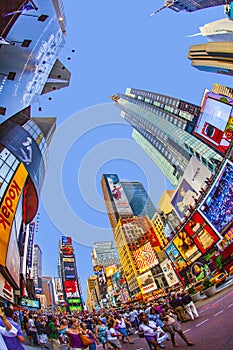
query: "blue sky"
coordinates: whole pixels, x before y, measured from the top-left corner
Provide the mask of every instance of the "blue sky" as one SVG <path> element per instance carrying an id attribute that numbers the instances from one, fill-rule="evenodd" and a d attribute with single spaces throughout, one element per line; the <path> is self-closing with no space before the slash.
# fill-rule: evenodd
<path id="1" fill-rule="evenodd" d="M 59 57 L 72 73 L 70 87 L 52 94 L 52 101 L 48 101 L 46 97 L 41 97 L 42 112 L 38 112 L 38 105 L 33 106 L 33 116 L 57 116 L 57 131 L 51 144 L 50 163 L 43 190 L 40 208 L 40 221 L 35 241 L 41 246 L 43 253 L 43 275 L 57 276 L 57 240 L 63 235 L 70 235 L 75 241 L 75 252 L 84 295 L 86 298 L 86 278 L 93 273 L 91 266 L 91 247 L 94 241 L 105 239 L 113 239 L 99 184 L 102 173 L 118 173 L 121 179 L 125 179 L 142 182 L 156 205 L 163 191 L 170 187 L 164 178 L 150 159 L 131 138 L 131 127 L 125 124 L 118 111 L 109 100 L 109 95 L 118 92 L 124 92 L 126 87 L 133 87 L 158 92 L 199 104 L 205 88 L 212 89 L 214 82 L 231 87 L 231 77 L 201 72 L 192 67 L 187 57 L 189 45 L 206 41 L 200 37 L 194 38 L 185 38 L 185 36 L 199 32 L 199 26 L 224 17 L 223 7 L 214 8 L 193 13 L 176 13 L 167 9 L 152 17 L 148 15 L 163 5 L 162 1 L 125 0 L 77 1 L 65 0 L 64 4 L 67 21 L 67 31 L 66 46 Z M 76 49 L 75 53 L 71 54 L 71 49 Z M 70 55 L 72 60 L 66 60 Z"/>

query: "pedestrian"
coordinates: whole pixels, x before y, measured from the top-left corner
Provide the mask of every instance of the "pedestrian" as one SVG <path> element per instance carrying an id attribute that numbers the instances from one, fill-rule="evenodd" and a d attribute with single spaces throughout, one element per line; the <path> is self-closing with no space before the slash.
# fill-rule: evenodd
<path id="1" fill-rule="evenodd" d="M 132 327 L 131 323 L 126 319 L 120 314 L 119 313 L 116 317 L 116 323 L 117 323 L 115 327 L 116 330 L 119 331 L 122 336 L 122 343 L 126 343 L 126 341 L 124 339 L 125 337 L 129 344 L 133 344 L 135 343 L 131 341 L 128 335 L 126 325 L 127 327 L 127 323 L 130 327 Z"/>
<path id="2" fill-rule="evenodd" d="M 156 350 L 160 350 L 160 347 L 157 341 L 157 326 L 155 322 L 151 320 L 150 322 L 148 319 L 148 317 L 146 313 L 144 312 L 140 314 L 140 318 L 141 324 L 139 325 L 139 329 L 138 333 L 140 337 L 143 337 L 144 336 L 151 349 L 153 345 Z"/>
<path id="3" fill-rule="evenodd" d="M 122 335 L 116 331 L 114 327 L 114 323 L 112 320 L 108 322 L 107 339 L 107 340 L 115 350 L 116 349 L 122 350 L 122 348 L 119 340 L 118 337 Z"/>
<path id="4" fill-rule="evenodd" d="M 74 318 L 71 322 L 71 328 L 68 328 L 66 331 L 69 341 L 69 347 L 76 350 L 88 349 L 87 346 L 84 346 L 81 340 L 80 335 L 80 334 L 87 335 L 87 334 L 80 326 L 79 320 L 76 318 Z"/>
<path id="5" fill-rule="evenodd" d="M 161 316 L 162 320 L 164 323 L 166 327 L 166 331 L 171 334 L 171 340 L 174 347 L 177 347 L 178 345 L 175 340 L 175 334 L 178 333 L 188 346 L 193 346 L 194 344 L 188 340 L 186 336 L 184 334 L 180 324 L 177 320 L 176 316 L 172 309 L 165 305 L 163 308 L 163 312 Z"/>
<path id="6" fill-rule="evenodd" d="M 186 322 L 187 320 L 185 313 L 184 305 L 183 304 L 181 298 L 176 294 L 178 293 L 172 292 L 171 295 L 171 299 L 169 303 L 172 308 L 173 308 L 177 315 L 180 322 Z"/>
<path id="7" fill-rule="evenodd" d="M 93 342 L 93 343 L 89 345 L 89 350 L 96 350 L 96 343 L 99 344 L 98 340 L 96 336 L 91 330 L 87 328 L 87 324 L 84 322 L 81 323 L 81 328 L 86 332 L 89 337 Z"/>
<path id="8" fill-rule="evenodd" d="M 189 291 L 184 291 L 181 295 L 181 299 L 185 309 L 192 320 L 199 317 L 199 315 L 197 311 L 196 307 L 191 297 L 188 292 Z"/>
<path id="9" fill-rule="evenodd" d="M 2 311 L 0 307 L 0 318 L 3 322 L 3 326 L 0 326 L 0 349 L 3 350 L 8 350 L 4 340 L 3 337 L 3 336 L 8 337 L 15 337 L 17 334 L 17 330 L 10 322 L 7 318 L 5 314 Z"/>
<path id="10" fill-rule="evenodd" d="M 30 314 L 28 316 L 28 328 L 30 337 L 32 338 L 33 342 L 34 345 L 38 345 L 39 344 L 38 341 L 38 337 L 37 330 L 35 324 L 34 315 Z"/>
<path id="11" fill-rule="evenodd" d="M 107 346 L 109 350 L 111 348 L 109 344 L 108 345 L 107 336 L 107 332 L 108 328 L 103 322 L 101 319 L 98 319 L 96 329 L 96 335 L 98 339 L 99 343 L 103 345 L 103 349 L 106 349 L 106 345 Z"/>
<path id="12" fill-rule="evenodd" d="M 5 307 L 4 310 L 5 315 L 7 319 L 11 324 L 11 325 L 15 327 L 17 331 L 17 333 L 14 337 L 4 336 L 3 337 L 4 340 L 8 350 L 24 350 L 24 346 L 21 344 L 24 343 L 24 337 L 21 329 L 18 323 L 13 320 L 14 316 L 14 310 L 9 307 Z M 0 321 L 0 326 L 3 327 L 4 327 L 4 323 L 2 319 Z"/>
<path id="13" fill-rule="evenodd" d="M 56 322 L 56 320 L 51 314 L 48 318 L 47 324 L 46 326 L 47 330 L 47 334 L 48 338 L 53 350 L 59 350 L 60 348 L 59 339 L 59 335 L 57 326 L 55 322 Z"/>

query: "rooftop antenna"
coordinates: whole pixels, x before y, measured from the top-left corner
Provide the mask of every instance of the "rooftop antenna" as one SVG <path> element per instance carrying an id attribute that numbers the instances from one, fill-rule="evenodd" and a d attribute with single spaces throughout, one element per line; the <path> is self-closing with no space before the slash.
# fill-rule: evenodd
<path id="1" fill-rule="evenodd" d="M 150 18 L 151 17 L 158 13 L 166 8 L 167 8 L 173 5 L 174 4 L 173 0 L 172 2 L 167 3 L 162 7 L 150 14 Z"/>

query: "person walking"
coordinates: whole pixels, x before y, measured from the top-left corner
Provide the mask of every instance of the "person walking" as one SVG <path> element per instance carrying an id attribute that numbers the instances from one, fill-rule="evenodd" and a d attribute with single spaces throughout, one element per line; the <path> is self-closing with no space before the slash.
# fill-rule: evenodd
<path id="1" fill-rule="evenodd" d="M 184 291 L 181 295 L 181 299 L 185 309 L 192 320 L 199 317 L 199 315 L 197 311 L 196 307 L 191 297 L 188 292 L 189 291 Z"/>
<path id="2" fill-rule="evenodd" d="M 107 345 L 108 349 L 112 349 L 111 348 L 107 340 L 107 332 L 108 328 L 103 322 L 101 319 L 98 319 L 96 329 L 96 335 L 98 339 L 99 343 L 103 345 L 103 349 L 107 349 L 106 348 Z"/>
<path id="3" fill-rule="evenodd" d="M 46 329 L 47 327 L 47 334 L 48 338 L 53 350 L 58 350 L 60 349 L 59 338 L 59 334 L 57 326 L 55 322 L 56 321 L 54 317 L 51 314 L 48 318 L 47 324 Z"/>
<path id="4" fill-rule="evenodd" d="M 164 306 L 163 308 L 163 312 L 161 316 L 162 320 L 164 323 L 166 327 L 166 331 L 171 334 L 171 340 L 174 347 L 180 346 L 176 343 L 175 338 L 175 334 L 178 333 L 188 346 L 193 346 L 194 344 L 188 340 L 183 331 L 179 322 L 177 322 L 176 316 L 168 306 Z"/>
<path id="5" fill-rule="evenodd" d="M 31 314 L 29 314 L 28 317 L 28 326 L 29 334 L 33 341 L 34 346 L 35 345 L 36 345 L 40 344 L 38 342 L 38 337 L 37 330 L 35 324 L 34 316 Z"/>
<path id="6" fill-rule="evenodd" d="M 138 334 L 142 337 L 144 336 L 150 348 L 152 348 L 152 345 L 156 350 L 160 350 L 160 346 L 157 341 L 157 326 L 155 322 L 153 321 L 149 321 L 148 318 L 147 314 L 144 312 L 142 313 L 141 313 L 139 318 L 140 318 L 141 323 L 139 326 Z"/>
<path id="7" fill-rule="evenodd" d="M 131 341 L 128 335 L 126 325 L 128 324 L 131 328 L 132 326 L 132 324 L 126 319 L 121 316 L 123 315 L 118 314 L 116 317 L 117 326 L 116 324 L 115 328 L 118 332 L 119 331 L 122 336 L 122 343 L 126 343 L 126 341 L 124 339 L 125 337 L 129 344 L 133 344 L 135 343 Z"/>
<path id="8" fill-rule="evenodd" d="M 181 322 L 186 322 L 187 320 L 185 313 L 185 311 L 184 306 L 180 297 L 174 292 L 172 292 L 171 295 L 171 299 L 169 303 L 170 305 L 174 310 L 177 313 L 178 319 Z"/>
<path id="9" fill-rule="evenodd" d="M 82 340 L 81 342 L 80 334 L 87 335 L 88 335 L 80 326 L 79 320 L 77 319 L 73 319 L 71 322 L 71 328 L 68 328 L 66 331 L 69 341 L 69 347 L 72 349 L 79 350 L 88 349 L 88 347 L 83 345 Z"/>

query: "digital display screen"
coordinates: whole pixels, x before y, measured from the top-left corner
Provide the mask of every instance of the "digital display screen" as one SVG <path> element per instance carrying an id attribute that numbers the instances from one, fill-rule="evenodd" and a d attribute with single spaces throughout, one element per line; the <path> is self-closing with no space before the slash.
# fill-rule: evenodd
<path id="1" fill-rule="evenodd" d="M 79 298 L 68 298 L 67 300 L 68 304 L 81 304 L 81 299 Z"/>

